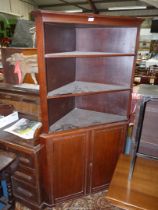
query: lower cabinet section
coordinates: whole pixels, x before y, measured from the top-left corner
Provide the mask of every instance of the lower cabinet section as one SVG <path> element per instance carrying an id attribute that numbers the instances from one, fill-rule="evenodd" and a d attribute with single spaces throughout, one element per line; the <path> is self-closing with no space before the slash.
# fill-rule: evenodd
<path id="1" fill-rule="evenodd" d="M 45 207 L 52 207 L 57 203 L 65 201 L 69 199 L 75 198 L 105 189 L 108 185 L 111 179 L 119 154 L 123 152 L 126 136 L 127 122 L 123 122 L 121 123 L 115 123 L 90 127 L 82 129 L 74 129 L 74 130 L 48 134 L 42 134 L 40 138 L 41 144 L 34 146 L 19 145 L 15 143 L 8 143 L 5 141 L 0 140 L 0 148 L 9 151 L 13 152 L 18 156 L 14 166 L 14 171 L 12 176 L 13 192 L 16 200 L 32 210 L 39 210 Z"/>
<path id="2" fill-rule="evenodd" d="M 122 123 L 114 123 L 110 125 L 95 126 L 91 128 L 84 129 L 80 129 L 72 131 L 63 132 L 56 134 L 48 134 L 42 136 L 41 140 L 45 145 L 45 165 L 43 169 L 44 182 L 43 186 L 46 197 L 45 199 L 47 204 L 50 206 L 56 203 L 64 201 L 68 199 L 73 198 L 93 192 L 105 189 L 108 185 L 111 179 L 119 154 L 123 152 L 126 135 L 127 123 L 126 122 Z"/>

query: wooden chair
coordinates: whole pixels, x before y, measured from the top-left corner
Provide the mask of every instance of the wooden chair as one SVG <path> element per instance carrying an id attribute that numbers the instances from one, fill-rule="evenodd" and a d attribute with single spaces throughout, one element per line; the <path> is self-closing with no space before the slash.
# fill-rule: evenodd
<path id="1" fill-rule="evenodd" d="M 3 206 L 2 210 L 14 210 L 14 200 L 12 191 L 11 176 L 12 171 L 11 166 L 11 165 L 16 158 L 16 155 L 14 153 L 8 152 L 7 152 L 0 150 L 0 202 L 4 207 Z M 7 190 L 7 196 L 8 197 L 4 196 L 4 194 L 1 182 L 3 180 L 7 181 L 6 182 Z"/>

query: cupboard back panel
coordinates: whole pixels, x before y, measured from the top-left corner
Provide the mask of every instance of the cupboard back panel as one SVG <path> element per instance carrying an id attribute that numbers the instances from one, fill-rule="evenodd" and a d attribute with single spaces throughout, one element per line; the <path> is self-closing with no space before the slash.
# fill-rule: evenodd
<path id="1" fill-rule="evenodd" d="M 68 26 L 66 27 L 48 23 L 45 23 L 44 26 L 44 30 L 45 48 L 45 53 L 61 52 L 65 51 L 65 52 L 69 51 L 73 51 L 75 50 L 76 42 L 75 33 L 75 28 Z"/>
<path id="2" fill-rule="evenodd" d="M 50 58 L 46 60 L 46 66 L 47 72 L 46 70 L 47 84 L 47 91 L 50 91 L 60 87 L 67 84 L 68 83 L 73 82 L 75 79 L 75 69 L 76 65 L 75 58 L 56 58 L 54 59 Z"/>
<path id="3" fill-rule="evenodd" d="M 76 108 L 85 109 L 101 112 L 106 113 L 116 114 L 124 116 L 126 116 L 128 115 L 128 111 L 130 92 L 128 91 L 123 91 L 123 92 L 99 94 L 76 97 Z"/>
<path id="4" fill-rule="evenodd" d="M 73 97 L 70 97 L 66 98 L 62 98 L 58 99 L 48 100 L 48 110 L 49 126 L 50 126 L 65 115 L 73 109 L 75 108 L 75 98 Z"/>
<path id="5" fill-rule="evenodd" d="M 121 53 L 130 53 L 135 52 L 135 45 L 137 29 L 136 27 L 130 28 L 105 28 L 101 27 L 99 28 L 93 27 L 89 28 L 83 27 L 78 27 L 72 26 L 68 24 L 62 25 L 58 25 L 47 23 L 44 24 L 44 28 L 45 34 L 44 33 L 45 45 L 45 53 L 61 52 L 65 51 L 65 52 L 77 50 L 78 51 L 95 51 Z"/>
<path id="6" fill-rule="evenodd" d="M 135 46 L 136 38 L 137 28 L 77 28 L 76 31 L 76 50 L 79 51 L 96 51 L 107 52 L 128 53 L 135 52 Z"/>
<path id="7" fill-rule="evenodd" d="M 131 69 L 133 66 L 134 57 L 132 56 L 125 56 L 123 57 L 116 57 L 96 58 L 76 58 L 76 80 L 80 81 L 93 82 L 107 84 L 108 84 L 129 85 L 130 88 L 131 84 L 131 78 L 132 74 Z"/>

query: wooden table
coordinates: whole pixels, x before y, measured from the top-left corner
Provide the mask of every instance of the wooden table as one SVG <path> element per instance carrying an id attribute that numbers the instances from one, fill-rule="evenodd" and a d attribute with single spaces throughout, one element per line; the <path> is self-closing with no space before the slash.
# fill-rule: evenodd
<path id="1" fill-rule="evenodd" d="M 110 185 L 109 190 L 106 197 L 112 204 L 121 208 L 131 210 L 158 210 L 158 161 L 156 160 L 149 160 L 142 158 L 138 157 L 136 163 L 135 168 L 132 179 L 131 181 L 128 181 L 128 177 L 130 161 L 130 157 L 125 155 L 121 155 L 118 162 Z"/>

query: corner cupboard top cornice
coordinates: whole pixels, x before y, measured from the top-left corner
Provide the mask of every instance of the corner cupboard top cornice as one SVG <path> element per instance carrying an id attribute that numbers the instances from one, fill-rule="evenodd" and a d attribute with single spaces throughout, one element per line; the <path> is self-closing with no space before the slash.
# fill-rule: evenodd
<path id="1" fill-rule="evenodd" d="M 43 10 L 36 10 L 32 12 L 32 14 L 34 17 L 41 18 L 43 22 L 65 23 L 77 25 L 80 24 L 106 26 L 124 26 L 135 27 L 139 27 L 143 20 L 142 18 L 131 17 L 123 16 L 115 16 L 99 15 L 88 13 L 70 13 L 58 12 Z"/>

